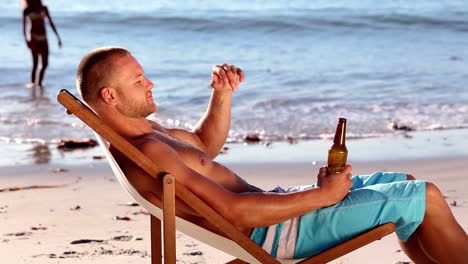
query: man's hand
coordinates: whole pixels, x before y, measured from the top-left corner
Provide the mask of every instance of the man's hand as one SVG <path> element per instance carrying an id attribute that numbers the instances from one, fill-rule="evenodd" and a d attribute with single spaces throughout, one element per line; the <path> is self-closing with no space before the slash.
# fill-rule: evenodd
<path id="1" fill-rule="evenodd" d="M 221 90 L 237 91 L 239 83 L 244 81 L 244 73 L 241 69 L 236 67 L 237 66 L 224 64 L 222 65 L 218 65 L 214 66 L 211 79 L 211 87 L 216 90 L 223 91 Z"/>
<path id="2" fill-rule="evenodd" d="M 317 183 L 327 198 L 327 205 L 332 205 L 337 203 L 344 199 L 353 185 L 353 183 L 351 180 L 351 176 L 352 166 L 346 165 L 345 169 L 341 173 L 329 174 L 327 172 L 327 167 L 320 168 L 319 173 L 317 177 L 318 179 Z"/>

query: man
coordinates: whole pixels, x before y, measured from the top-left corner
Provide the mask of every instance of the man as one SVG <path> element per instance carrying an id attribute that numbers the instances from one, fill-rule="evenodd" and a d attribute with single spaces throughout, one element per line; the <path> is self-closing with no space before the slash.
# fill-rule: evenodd
<path id="1" fill-rule="evenodd" d="M 153 83 L 146 78 L 142 67 L 127 50 L 116 47 L 106 47 L 91 51 L 81 61 L 77 74 L 77 88 L 84 100 L 94 109 L 104 122 L 138 148 L 166 172 L 175 175 L 179 181 L 275 257 L 300 258 L 315 254 L 380 224 L 391 221 L 397 225 L 397 234 L 404 252 L 417 263 L 468 263 L 468 236 L 455 219 L 437 187 L 431 183 L 415 180 L 413 176 L 400 173 L 376 173 L 371 175 L 351 177 L 351 166 L 347 165 L 343 172 L 327 176 L 326 168 L 321 168 L 318 174 L 317 185 L 302 187 L 297 191 L 289 192 L 279 189 L 274 192 L 266 192 L 249 184 L 233 172 L 213 160 L 219 152 L 226 140 L 230 124 L 232 92 L 237 91 L 239 83 L 245 79 L 242 70 L 232 65 L 219 65 L 214 67 L 211 79 L 212 94 L 207 111 L 193 131 L 166 128 L 145 118 L 157 109 L 152 96 Z M 115 156 L 132 183 L 147 198 L 153 193 L 160 196 L 160 186 L 151 178 L 133 172 L 138 169 L 115 150 Z M 179 202 L 177 214 L 191 218 L 195 221 L 199 220 L 197 214 Z"/>

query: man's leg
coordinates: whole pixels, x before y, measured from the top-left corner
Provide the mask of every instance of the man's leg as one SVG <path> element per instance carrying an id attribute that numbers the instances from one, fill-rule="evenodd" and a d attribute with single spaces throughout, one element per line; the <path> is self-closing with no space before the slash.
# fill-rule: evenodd
<path id="1" fill-rule="evenodd" d="M 351 238 L 376 226 L 389 222 L 394 222 L 397 226 L 397 235 L 406 241 L 423 220 L 425 214 L 426 192 L 426 183 L 422 181 L 407 181 L 407 175 L 403 173 L 379 173 L 369 175 L 361 175 L 353 177 L 355 185 L 346 198 L 336 205 L 316 210 L 301 216 L 295 251 L 295 258 L 311 256 Z"/>
<path id="2" fill-rule="evenodd" d="M 340 239 L 335 236 L 337 230 L 326 231 L 330 227 L 334 228 L 343 226 L 346 233 L 351 228 L 370 220 L 380 219 L 381 223 L 394 220 L 398 221 L 405 220 L 402 226 L 404 230 L 400 230 L 399 234 L 406 238 L 406 242 L 400 242 L 404 251 L 414 262 L 427 264 L 436 263 L 468 263 L 468 236 L 454 218 L 443 196 L 434 184 L 417 181 L 415 184 L 403 183 L 407 180 L 411 181 L 416 179 L 411 175 L 394 173 L 376 173 L 376 174 L 353 177 L 355 191 L 351 192 L 352 199 L 345 199 L 341 204 L 349 200 L 357 204 L 346 204 L 342 207 L 338 205 L 318 210 L 302 216 L 301 225 L 296 248 L 297 258 L 315 254 L 325 249 L 309 248 L 309 246 L 318 247 L 321 240 L 330 245 Z M 382 208 L 372 208 L 373 200 L 372 196 L 377 195 L 378 201 L 380 190 L 388 194 L 389 201 L 384 203 Z M 412 224 L 412 221 L 417 221 L 418 215 L 421 223 L 409 238 L 404 234 L 410 231 L 406 227 Z M 363 211 L 347 215 L 346 208 L 360 209 L 358 200 L 362 197 Z M 418 199 L 417 194 L 421 188 L 415 186 L 424 186 L 425 194 Z M 327 215 L 332 215 L 337 212 L 345 213 L 328 219 Z M 414 197 L 413 201 L 407 200 L 410 204 L 406 205 L 404 197 Z M 401 203 L 393 204 L 392 200 L 401 200 Z M 392 206 L 390 210 L 382 210 L 388 206 Z M 399 210 L 398 214 L 387 213 Z M 424 201 L 423 207 L 417 200 Z M 398 188 L 386 188 L 393 185 Z M 380 215 L 372 215 L 378 211 Z M 313 241 L 312 245 L 307 241 Z M 418 213 L 417 208 L 421 208 Z"/>
<path id="3" fill-rule="evenodd" d="M 437 263 L 430 259 L 422 249 L 420 244 L 419 243 L 418 231 L 417 231 L 405 242 L 399 240 L 399 243 L 402 249 L 408 257 L 412 260 L 417 264 L 421 263 L 426 264 L 435 264 Z M 407 180 L 416 180 L 416 178 L 408 173 L 407 178 Z"/>
<path id="4" fill-rule="evenodd" d="M 400 240 L 399 241 L 400 246 L 406 255 L 413 261 L 417 264 L 436 264 L 438 263 L 430 259 L 428 255 L 423 251 L 420 244 L 419 243 L 419 238 L 417 234 L 417 230 L 406 242 L 404 242 Z"/>
<path id="5" fill-rule="evenodd" d="M 439 263 L 448 263 L 455 264 L 468 263 L 468 237 L 466 233 L 456 220 L 453 215 L 444 198 L 439 189 L 433 183 L 427 183 L 426 200 L 426 210 L 424 219 L 416 232 L 416 237 L 422 249 L 426 254 Z"/>
<path id="6" fill-rule="evenodd" d="M 416 263 L 468 263 L 468 237 L 466 233 L 455 219 L 443 196 L 438 188 L 433 183 L 427 183 L 426 194 L 426 210 L 424 220 L 407 242 L 399 241 L 404 252 Z M 407 175 L 407 180 L 416 180 L 412 175 Z"/>

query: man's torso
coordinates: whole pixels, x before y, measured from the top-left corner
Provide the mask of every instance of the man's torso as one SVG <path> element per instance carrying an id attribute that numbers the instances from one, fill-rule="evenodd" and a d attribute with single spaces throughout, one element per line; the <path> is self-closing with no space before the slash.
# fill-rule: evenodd
<path id="1" fill-rule="evenodd" d="M 144 136 L 136 140 L 131 140 L 133 145 L 140 146 L 142 142 L 156 140 L 161 142 L 169 146 L 176 151 L 184 163 L 189 167 L 200 174 L 220 184 L 231 191 L 240 193 L 243 192 L 261 192 L 262 190 L 249 184 L 237 175 L 222 165 L 214 161 L 205 153 L 192 145 L 161 130 L 156 128 L 153 133 Z M 147 195 L 151 193 L 155 194 L 161 198 L 162 192 L 162 186 L 154 182 L 153 178 L 147 176 L 139 167 L 128 161 L 128 159 L 118 152 L 112 151 L 114 156 L 132 184 L 145 198 L 150 199 L 155 198 Z M 204 219 L 193 215 L 184 210 L 176 210 L 177 215 L 187 220 L 195 223 L 211 230 L 214 232 L 219 232 L 212 225 Z M 250 236 L 252 228 L 244 228 L 239 230 Z M 151 201 L 154 203 L 162 202 L 160 201 Z"/>
<path id="2" fill-rule="evenodd" d="M 146 136 L 146 140 L 150 137 L 151 139 L 155 139 L 169 146 L 176 151 L 185 164 L 192 169 L 202 175 L 220 184 L 226 188 L 234 192 L 244 192 L 261 191 L 261 190 L 248 184 L 247 182 L 224 166 L 212 160 L 207 154 L 190 144 L 165 132 L 155 128 L 154 133 Z"/>

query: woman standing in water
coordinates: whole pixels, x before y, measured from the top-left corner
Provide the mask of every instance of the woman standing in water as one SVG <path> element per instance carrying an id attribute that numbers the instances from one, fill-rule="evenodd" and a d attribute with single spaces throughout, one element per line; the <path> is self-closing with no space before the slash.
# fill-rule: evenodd
<path id="1" fill-rule="evenodd" d="M 25 40 L 31 52 L 33 60 L 33 65 L 31 75 L 31 81 L 32 85 L 36 85 L 36 75 L 39 56 L 41 57 L 42 66 L 40 70 L 37 84 L 41 87 L 45 71 L 48 65 L 48 54 L 49 56 L 48 44 L 45 25 L 45 19 L 47 18 L 58 39 L 58 45 L 61 49 L 61 40 L 52 19 L 46 6 L 42 5 L 41 0 L 26 0 L 26 4 L 23 13 L 23 32 Z M 29 20 L 30 25 L 29 38 L 27 37 L 26 28 Z"/>

